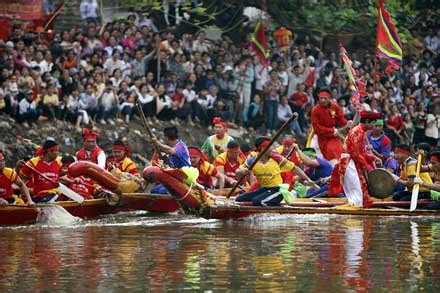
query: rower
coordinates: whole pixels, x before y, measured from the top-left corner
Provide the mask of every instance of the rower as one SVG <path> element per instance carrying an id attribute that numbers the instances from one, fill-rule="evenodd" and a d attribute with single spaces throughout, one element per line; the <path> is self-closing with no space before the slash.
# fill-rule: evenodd
<path id="1" fill-rule="evenodd" d="M 161 143 L 156 136 L 151 137 L 152 144 L 156 144 L 159 149 L 159 151 L 163 152 L 169 156 L 170 167 L 178 169 L 178 168 L 187 167 L 191 166 L 190 158 L 188 149 L 186 145 L 179 137 L 178 130 L 176 126 L 172 126 L 170 127 L 166 127 L 163 132 L 164 136 L 165 143 Z M 167 192 L 166 188 L 161 184 L 157 184 L 151 189 L 151 193 L 160 194 L 166 194 Z M 155 153 L 153 156 L 152 164 L 161 167 L 163 166 L 163 162 L 159 159 L 159 154 Z"/>
<path id="2" fill-rule="evenodd" d="M 99 137 L 99 133 L 97 131 L 91 130 L 84 128 L 82 133 L 83 137 L 84 147 L 79 150 L 76 154 L 76 158 L 80 161 L 83 160 L 90 161 L 96 164 L 103 169 L 105 169 L 106 161 L 106 157 L 105 153 L 97 144 L 97 138 Z"/>
<path id="3" fill-rule="evenodd" d="M 284 157 L 295 164 L 297 166 L 301 164 L 302 162 L 300 158 L 298 157 L 297 150 L 292 146 L 296 143 L 296 139 L 290 136 L 286 136 L 282 141 L 282 145 L 276 148 L 276 151 L 282 155 Z M 283 183 L 289 184 L 289 190 L 293 188 L 295 184 L 296 178 L 295 174 L 294 173 L 289 171 L 290 172 L 282 172 L 281 175 L 283 179 Z"/>
<path id="4" fill-rule="evenodd" d="M 229 142 L 233 140 L 233 138 L 227 134 L 227 123 L 219 117 L 215 117 L 213 120 L 214 128 L 214 135 L 209 136 L 205 141 L 201 147 L 201 149 L 207 156 L 211 163 L 213 162 L 217 156 L 225 151 Z"/>
<path id="5" fill-rule="evenodd" d="M 307 190 L 307 197 L 314 197 L 320 195 L 326 195 L 328 189 L 329 183 L 333 169 L 333 167 L 329 161 L 323 158 L 318 156 L 314 148 L 305 148 L 304 150 L 300 150 L 296 143 L 293 147 L 296 149 L 299 157 L 305 166 L 305 173 L 309 176 L 311 180 L 317 183 L 321 187 L 318 189 L 313 189 L 311 188 Z"/>
<path id="6" fill-rule="evenodd" d="M 270 147 L 262 156 L 260 160 L 255 165 L 251 171 L 248 170 L 257 156 L 250 156 L 240 168 L 237 172 L 238 176 L 248 175 L 252 172 L 255 176 L 260 186 L 257 190 L 247 192 L 237 196 L 236 201 L 241 202 L 252 201 L 253 205 L 258 206 L 275 206 L 280 204 L 283 199 L 283 197 L 280 192 L 280 185 L 283 184 L 283 180 L 281 176 L 281 172 L 294 171 L 300 178 L 304 179 L 304 184 L 310 183 L 309 179 L 305 173 L 292 162 L 283 157 L 278 152 L 273 152 L 274 148 Z M 269 144 L 271 140 L 267 137 L 258 137 L 255 143 L 256 148 L 258 152 L 263 151 Z"/>
<path id="7" fill-rule="evenodd" d="M 414 179 L 414 183 L 418 183 L 421 187 L 425 187 L 440 192 L 440 150 L 434 150 L 430 155 L 430 161 L 428 165 L 425 165 L 421 166 L 421 175 L 425 172 L 433 173 L 434 177 L 433 175 L 434 182 L 432 183 L 425 182 L 422 178 L 418 177 Z M 434 200 L 439 200 L 440 198 L 440 193 L 435 193 L 435 196 L 432 192 L 430 197 Z"/>
<path id="8" fill-rule="evenodd" d="M 86 199 L 93 199 L 95 194 L 94 181 L 88 178 L 81 176 L 75 178 L 69 175 L 67 171 L 70 165 L 76 161 L 74 157 L 70 155 L 66 155 L 61 158 L 63 173 L 67 174 L 61 178 L 62 181 L 66 181 L 68 187 Z M 58 199 L 59 201 L 70 200 L 63 195 L 62 195 Z"/>
<path id="9" fill-rule="evenodd" d="M 26 162 L 26 164 L 21 168 L 20 175 L 23 179 L 31 178 L 33 182 L 33 195 L 32 199 L 35 203 L 54 201 L 58 198 L 59 192 L 57 189 L 62 165 L 61 158 L 59 155 L 59 147 L 56 141 L 52 140 L 46 140 L 43 145 L 42 150 L 42 155 L 33 158 Z M 33 170 L 31 168 L 44 175 L 53 181 L 47 180 L 38 174 Z"/>
<path id="10" fill-rule="evenodd" d="M 135 175 L 140 174 L 136 166 L 136 165 L 130 157 L 131 149 L 130 147 L 126 145 L 123 141 L 117 140 L 112 147 L 113 158 L 109 162 L 111 169 L 116 168 L 123 172 L 128 173 Z"/>
<path id="11" fill-rule="evenodd" d="M 0 207 L 9 205 L 7 204 L 12 204 L 17 203 L 17 198 L 14 194 L 13 185 L 14 184 L 18 186 L 20 190 L 22 195 L 25 195 L 27 202 L 29 206 L 35 205 L 30 196 L 29 190 L 24 183 L 17 174 L 15 170 L 11 168 L 6 167 L 4 153 L 0 150 Z M 22 201 L 19 198 L 18 201 Z"/>
<path id="12" fill-rule="evenodd" d="M 223 153 L 218 156 L 215 161 L 215 165 L 219 173 L 224 176 L 225 183 L 225 187 L 232 187 L 237 181 L 237 177 L 236 172 L 240 166 L 244 163 L 245 159 L 244 155 L 241 152 L 240 145 L 235 141 L 230 141 L 227 145 L 227 150 Z"/>
<path id="13" fill-rule="evenodd" d="M 393 200 L 398 201 L 411 201 L 412 189 L 414 184 L 414 180 L 416 176 L 416 170 L 417 160 L 410 156 L 411 153 L 409 145 L 401 144 L 396 147 L 395 152 L 395 157 L 399 164 L 400 174 L 400 179 L 397 175 L 392 176 L 395 178 L 397 184 L 401 184 L 407 187 L 405 190 L 398 191 L 393 194 Z M 420 188 L 418 199 L 430 199 L 430 193 L 429 188 L 425 187 L 424 183 Z M 432 180 L 428 172 L 421 172 L 419 176 L 421 180 L 428 184 L 432 184 Z"/>
<path id="14" fill-rule="evenodd" d="M 214 189 L 214 178 L 218 179 L 217 180 L 217 184 L 219 189 L 223 189 L 225 181 L 223 175 L 220 173 L 218 171 L 214 165 L 210 163 L 204 153 L 203 153 L 196 147 L 188 147 L 191 162 L 191 166 L 198 169 L 199 175 L 197 179 L 197 183 L 198 183 L 207 189 Z"/>
<path id="15" fill-rule="evenodd" d="M 392 147 L 392 143 L 389 137 L 384 133 L 383 129 L 384 123 L 383 119 L 379 119 L 375 121 L 373 129 L 367 134 L 369 144 L 371 145 L 372 151 L 376 157 L 379 157 L 384 164 L 390 156 L 391 149 Z"/>

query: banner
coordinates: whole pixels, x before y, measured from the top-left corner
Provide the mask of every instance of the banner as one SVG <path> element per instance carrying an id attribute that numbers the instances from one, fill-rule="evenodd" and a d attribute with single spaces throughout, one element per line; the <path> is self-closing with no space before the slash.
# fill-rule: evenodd
<path id="1" fill-rule="evenodd" d="M 9 18 L 19 20 L 38 20 L 42 18 L 42 0 L 0 0 L 0 17 Z"/>

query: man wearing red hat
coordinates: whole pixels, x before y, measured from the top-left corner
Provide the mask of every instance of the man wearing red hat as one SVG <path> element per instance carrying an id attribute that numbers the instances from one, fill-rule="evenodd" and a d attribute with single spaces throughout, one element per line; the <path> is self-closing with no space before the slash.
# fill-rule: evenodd
<path id="1" fill-rule="evenodd" d="M 276 148 L 276 151 L 293 163 L 296 165 L 298 165 L 302 163 L 301 159 L 300 159 L 296 150 L 291 150 L 293 149 L 293 145 L 296 143 L 296 139 L 290 136 L 286 136 L 282 141 L 282 145 Z M 283 179 L 283 182 L 289 184 L 290 188 L 290 190 L 294 186 L 296 179 L 296 177 L 294 173 L 289 171 L 290 172 L 282 172 L 281 175 Z"/>
<path id="2" fill-rule="evenodd" d="M 314 132 L 317 136 L 320 151 L 326 160 L 336 162 L 342 152 L 341 129 L 338 130 L 337 127 L 350 127 L 351 123 L 346 120 L 342 109 L 335 103 L 331 102 L 331 92 L 327 89 L 323 89 L 318 94 L 319 103 L 313 107 L 311 114 L 311 120 Z"/>
<path id="3" fill-rule="evenodd" d="M 220 189 L 224 189 L 224 178 L 222 174 L 218 172 L 215 166 L 208 161 L 206 156 L 198 148 L 194 147 L 188 147 L 191 162 L 191 166 L 198 169 L 199 175 L 197 179 L 197 183 L 201 184 L 206 188 L 210 189 L 214 188 L 214 178 L 217 178 L 217 184 Z"/>
<path id="4" fill-rule="evenodd" d="M 244 162 L 245 158 L 241 151 L 240 146 L 236 141 L 230 141 L 227 146 L 227 150 L 223 153 L 218 156 L 215 161 L 215 165 L 219 173 L 224 176 L 225 184 L 226 187 L 232 187 L 237 181 L 237 177 L 236 172 L 239 168 Z"/>
<path id="5" fill-rule="evenodd" d="M 208 137 L 202 145 L 201 149 L 207 156 L 210 162 L 213 162 L 217 156 L 225 151 L 229 142 L 233 140 L 233 138 L 227 134 L 227 123 L 219 117 L 215 117 L 213 120 L 215 134 Z"/>
<path id="6" fill-rule="evenodd" d="M 33 183 L 33 201 L 37 203 L 42 202 L 55 201 L 58 197 L 59 191 L 57 190 L 62 165 L 61 158 L 59 155 L 59 146 L 54 140 L 48 140 L 43 144 L 42 151 L 42 155 L 30 159 L 22 168 L 20 172 L 20 177 L 32 179 Z M 50 181 L 44 178 L 31 169 L 32 168 L 52 180 Z"/>
<path id="7" fill-rule="evenodd" d="M 371 170 L 376 162 L 381 162 L 381 160 L 372 154 L 366 152 L 367 139 L 367 132 L 373 128 L 375 120 L 380 118 L 380 113 L 372 112 L 360 111 L 360 124 L 352 129 L 347 136 L 344 145 L 344 153 L 341 154 L 340 160 L 334 169 L 331 179 L 328 194 L 333 195 L 344 192 L 349 204 L 342 208 L 357 208 L 368 207 L 372 204 L 368 194 L 368 190 L 366 176 L 367 171 Z"/>
<path id="8" fill-rule="evenodd" d="M 138 175 L 139 173 L 138 169 L 137 169 L 136 165 L 130 157 L 131 149 L 130 147 L 125 145 L 123 141 L 119 140 L 112 145 L 113 158 L 110 162 L 113 166 L 123 172 L 129 173 L 134 175 Z"/>
<path id="9" fill-rule="evenodd" d="M 6 206 L 15 202 L 14 193 L 12 186 L 12 184 L 16 184 L 20 189 L 21 193 L 26 196 L 27 201 L 30 206 L 34 205 L 32 200 L 28 189 L 24 183 L 17 174 L 12 168 L 7 168 L 5 164 L 5 158 L 3 152 L 0 151 L 0 206 Z"/>
<path id="10" fill-rule="evenodd" d="M 106 163 L 106 157 L 105 153 L 101 148 L 97 146 L 97 138 L 100 134 L 96 131 L 91 130 L 84 128 L 82 133 L 84 142 L 84 147 L 79 150 L 76 154 L 77 160 L 83 160 L 90 161 L 96 164 L 103 169 L 105 169 Z"/>

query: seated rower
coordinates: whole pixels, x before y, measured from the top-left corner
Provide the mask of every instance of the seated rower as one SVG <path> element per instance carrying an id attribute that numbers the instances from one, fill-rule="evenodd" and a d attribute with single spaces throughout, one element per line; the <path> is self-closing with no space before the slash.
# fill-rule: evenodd
<path id="1" fill-rule="evenodd" d="M 20 188 L 21 194 L 26 196 L 26 199 L 29 206 L 35 205 L 30 196 L 29 190 L 14 170 L 14 169 L 6 167 L 4 153 L 0 151 L 0 206 L 6 206 L 9 204 L 13 204 L 17 201 L 14 195 L 13 184 L 17 185 Z"/>
<path id="2" fill-rule="evenodd" d="M 411 157 L 410 146 L 403 144 L 400 145 L 395 148 L 395 157 L 399 164 L 400 174 L 400 178 L 395 175 L 394 177 L 397 184 L 401 184 L 407 187 L 405 190 L 398 191 L 393 194 L 393 200 L 398 201 L 411 201 L 412 189 L 414 184 L 414 180 L 416 176 L 416 170 L 417 160 Z M 421 184 L 418 199 L 426 199 L 430 198 L 430 192 L 428 187 Z M 432 184 L 432 180 L 428 172 L 421 172 L 419 176 L 424 183 L 428 184 Z"/>
<path id="3" fill-rule="evenodd" d="M 218 156 L 215 161 L 215 165 L 219 173 L 223 175 L 225 183 L 225 187 L 232 187 L 237 181 L 237 177 L 236 172 L 240 166 L 244 163 L 245 159 L 244 155 L 241 153 L 240 146 L 236 141 L 230 141 L 227 145 L 227 150 L 223 153 Z"/>
<path id="4" fill-rule="evenodd" d="M 96 190 L 94 186 L 94 181 L 88 178 L 81 176 L 74 178 L 67 173 L 69 166 L 76 161 L 74 157 L 69 155 L 65 155 L 67 156 L 63 156 L 61 160 L 63 173 L 66 173 L 66 175 L 60 179 L 66 182 L 67 187 L 74 191 L 86 199 L 93 199 Z M 62 194 L 58 199 L 58 201 L 65 201 L 69 199 Z"/>
<path id="5" fill-rule="evenodd" d="M 283 157 L 278 152 L 273 152 L 274 148 L 270 147 L 256 164 L 250 172 L 248 169 L 256 158 L 256 156 L 250 156 L 240 168 L 237 172 L 238 176 L 250 175 L 251 171 L 254 174 L 260 186 L 257 190 L 247 192 L 237 196 L 236 201 L 239 202 L 252 201 L 253 205 L 258 206 L 275 206 L 280 204 L 283 199 L 283 197 L 280 192 L 280 185 L 284 182 L 281 176 L 281 172 L 294 171 L 300 178 L 304 179 L 304 185 L 310 183 L 310 180 L 305 173 L 292 162 Z M 263 151 L 269 144 L 271 140 L 267 137 L 258 137 L 255 143 L 256 148 L 258 152 Z"/>
<path id="6" fill-rule="evenodd" d="M 430 161 L 428 165 L 423 165 L 421 168 L 421 174 L 424 174 L 424 172 L 429 172 L 434 174 L 433 179 L 434 177 L 434 181 L 435 182 L 431 183 L 425 181 L 420 177 L 418 177 L 414 179 L 414 183 L 420 184 L 421 187 L 428 188 L 432 190 L 440 192 L 440 150 L 434 150 L 430 155 Z M 440 193 L 431 193 L 431 198 L 434 200 L 439 200 L 440 198 Z"/>
<path id="7" fill-rule="evenodd" d="M 217 181 L 218 188 L 223 189 L 224 187 L 224 178 L 222 174 L 218 172 L 216 168 L 213 164 L 209 163 L 208 159 L 198 148 L 194 147 L 188 147 L 191 162 L 191 166 L 198 169 L 199 175 L 197 179 L 197 183 L 208 189 L 212 189 L 215 187 L 214 182 L 215 177 Z"/>
<path id="8" fill-rule="evenodd" d="M 114 168 L 118 169 L 122 172 L 129 173 L 133 175 L 140 175 L 136 165 L 130 157 L 131 149 L 128 145 L 127 147 L 124 142 L 120 140 L 117 140 L 112 147 L 113 158 L 108 162 L 110 166 L 110 172 Z"/>
<path id="9" fill-rule="evenodd" d="M 307 197 L 312 197 L 320 195 L 326 195 L 328 189 L 329 183 L 333 169 L 333 167 L 328 160 L 318 156 L 314 148 L 306 148 L 301 151 L 297 145 L 293 145 L 297 150 L 298 155 L 301 160 L 305 166 L 305 173 L 309 176 L 311 180 L 317 183 L 321 187 L 318 189 L 314 189 L 310 188 L 307 192 Z"/>
<path id="10" fill-rule="evenodd" d="M 299 166 L 302 162 L 298 155 L 297 150 L 292 146 L 296 143 L 296 139 L 290 136 L 286 136 L 282 141 L 282 145 L 276 148 L 276 151 L 282 155 L 284 157 L 295 164 L 297 166 Z M 290 172 L 282 172 L 281 174 L 284 183 L 289 184 L 289 190 L 293 188 L 295 184 L 296 178 L 295 174 L 294 173 L 289 171 Z"/>
<path id="11" fill-rule="evenodd" d="M 59 192 L 57 188 L 60 176 L 62 166 L 61 157 L 58 155 L 59 151 L 59 145 L 53 140 L 48 140 L 43 144 L 42 151 L 42 155 L 33 158 L 26 162 L 26 164 L 21 168 L 20 175 L 23 179 L 31 178 L 33 182 L 33 194 L 32 199 L 35 203 L 54 201 L 58 198 Z M 46 176 L 50 181 L 37 174 L 38 172 Z M 33 169 L 37 171 L 36 173 Z"/>
<path id="12" fill-rule="evenodd" d="M 178 131 L 177 127 L 172 126 L 170 127 L 166 127 L 163 132 L 164 133 L 165 143 L 159 142 L 155 136 L 151 138 L 153 144 L 156 144 L 160 151 L 163 152 L 169 156 L 170 167 L 178 169 L 184 167 L 190 167 L 191 165 L 188 149 L 185 143 L 179 138 Z M 166 188 L 161 184 L 157 184 L 151 189 L 151 193 L 158 194 L 167 194 Z M 152 164 L 161 167 L 163 166 L 163 162 L 159 159 L 159 155 L 155 153 L 153 156 Z"/>

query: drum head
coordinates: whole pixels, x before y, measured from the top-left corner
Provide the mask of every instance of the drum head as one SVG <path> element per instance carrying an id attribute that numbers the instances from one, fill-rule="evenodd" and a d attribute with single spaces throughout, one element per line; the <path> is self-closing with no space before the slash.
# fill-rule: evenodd
<path id="1" fill-rule="evenodd" d="M 368 174 L 368 188 L 370 196 L 382 199 L 392 195 L 395 186 L 395 182 L 390 172 L 382 168 L 372 170 Z"/>

